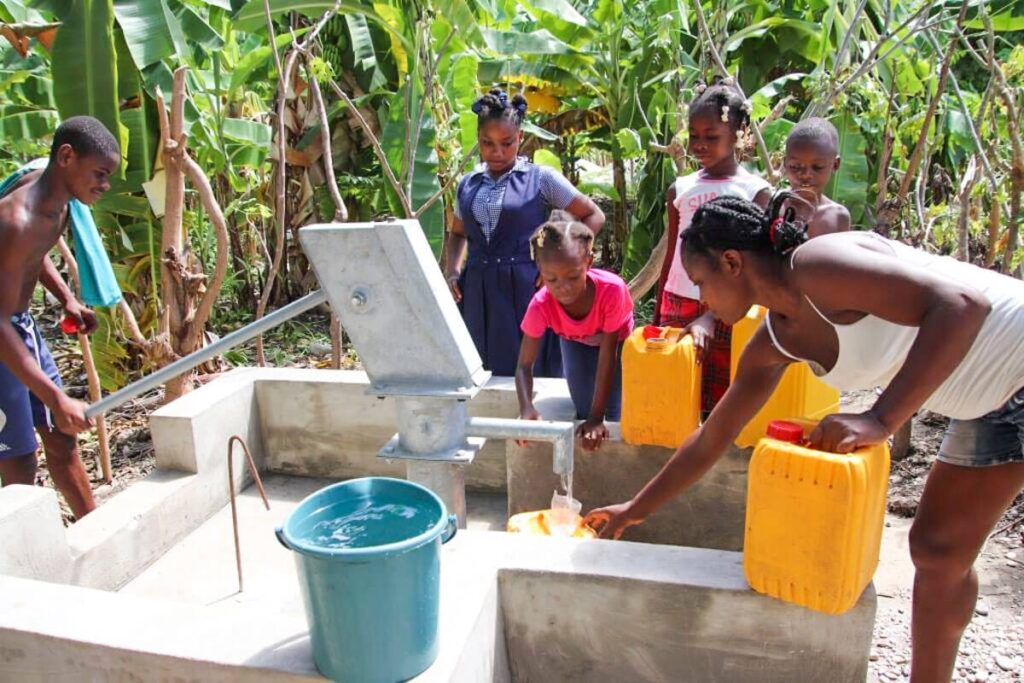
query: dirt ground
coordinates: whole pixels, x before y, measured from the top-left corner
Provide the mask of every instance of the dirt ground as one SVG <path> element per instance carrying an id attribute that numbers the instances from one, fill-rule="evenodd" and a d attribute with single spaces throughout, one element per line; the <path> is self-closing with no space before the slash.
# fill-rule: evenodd
<path id="1" fill-rule="evenodd" d="M 915 417 L 908 457 L 892 464 L 887 514 L 879 569 L 875 578 L 878 606 L 868 681 L 898 681 L 908 678 L 910 655 L 910 601 L 913 583 L 913 571 L 906 539 L 926 476 L 940 444 L 946 419 L 926 412 Z M 954 681 L 1024 681 L 1024 498 L 1022 494 L 1004 516 L 985 545 L 976 564 L 980 579 L 980 597 L 974 618 L 963 639 Z M 147 424 L 147 415 L 159 405 L 160 395 L 154 391 L 107 415 L 112 465 L 112 483 L 103 482 L 98 463 L 98 445 L 94 434 L 83 435 L 81 442 L 83 455 L 99 504 L 152 470 L 155 458 Z M 41 322 L 70 395 L 84 399 L 88 390 L 77 343 L 58 332 L 55 318 L 40 317 Z M 305 345 L 304 354 L 289 365 L 326 367 L 331 347 L 321 341 Z M 844 396 L 844 409 L 854 411 L 870 406 L 874 399 L 873 392 L 860 392 Z M 44 465 L 37 476 L 38 484 L 51 486 Z M 71 520 L 69 511 L 65 508 L 65 519 Z"/>

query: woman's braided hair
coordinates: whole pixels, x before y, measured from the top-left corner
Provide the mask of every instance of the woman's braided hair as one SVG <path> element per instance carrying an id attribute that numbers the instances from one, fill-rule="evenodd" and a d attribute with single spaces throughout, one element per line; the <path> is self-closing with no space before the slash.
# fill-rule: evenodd
<path id="1" fill-rule="evenodd" d="M 808 239 L 805 223 L 795 219 L 795 210 L 791 207 L 783 208 L 787 200 L 797 198 L 792 193 L 783 191 L 774 195 L 767 209 L 763 209 L 753 202 L 730 196 L 719 197 L 703 204 L 697 209 L 688 228 L 683 231 L 681 237 L 683 250 L 693 253 L 707 254 L 728 249 L 759 252 L 785 256 Z"/>
<path id="2" fill-rule="evenodd" d="M 478 117 L 478 128 L 491 121 L 507 121 L 517 128 L 521 127 L 528 108 L 526 99 L 519 93 L 509 98 L 503 90 L 495 88 L 475 101 L 471 109 Z"/>
<path id="3" fill-rule="evenodd" d="M 594 239 L 594 234 L 586 225 L 579 221 L 570 213 L 560 210 L 556 210 L 551 213 L 548 220 L 537 229 L 529 240 L 531 256 L 536 262 L 539 254 L 550 249 L 556 249 L 568 255 L 570 246 L 575 245 L 578 250 L 576 254 L 586 257 L 591 255 Z"/>

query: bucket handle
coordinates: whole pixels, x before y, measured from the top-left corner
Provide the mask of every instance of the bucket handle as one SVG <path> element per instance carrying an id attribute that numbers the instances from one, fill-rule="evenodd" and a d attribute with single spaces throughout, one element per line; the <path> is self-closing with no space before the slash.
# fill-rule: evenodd
<path id="1" fill-rule="evenodd" d="M 458 520 L 456 514 L 449 514 L 446 528 L 441 537 L 442 544 L 446 544 L 456 536 L 458 529 Z"/>
<path id="2" fill-rule="evenodd" d="M 275 527 L 275 534 L 277 539 L 282 546 L 289 550 L 293 550 L 292 546 L 286 540 L 284 532 L 283 527 Z"/>

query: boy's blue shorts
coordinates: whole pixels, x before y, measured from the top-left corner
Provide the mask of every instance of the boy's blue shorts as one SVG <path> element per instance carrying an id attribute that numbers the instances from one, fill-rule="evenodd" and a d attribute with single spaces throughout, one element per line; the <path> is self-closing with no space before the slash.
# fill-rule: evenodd
<path id="1" fill-rule="evenodd" d="M 54 425 L 50 411 L 4 364 L 0 362 L 0 459 L 34 454 L 38 447 L 35 431 L 37 427 L 53 429 Z M 63 386 L 54 360 L 33 319 L 29 313 L 11 315 L 11 323 L 21 337 L 24 344 L 45 374 L 59 387 Z"/>

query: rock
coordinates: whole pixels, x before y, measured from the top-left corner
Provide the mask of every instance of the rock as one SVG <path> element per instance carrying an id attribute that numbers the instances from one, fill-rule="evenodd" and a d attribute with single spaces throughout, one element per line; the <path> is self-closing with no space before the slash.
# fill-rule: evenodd
<path id="1" fill-rule="evenodd" d="M 973 680 L 976 683 L 988 683 L 990 675 L 988 671 L 979 671 L 974 675 Z"/>
<path id="2" fill-rule="evenodd" d="M 1013 568 L 1017 568 L 1021 565 L 1019 563 L 1013 560 L 1006 560 L 1005 562 L 1006 566 Z"/>
<path id="3" fill-rule="evenodd" d="M 1016 662 L 1014 659 L 1002 654 L 998 654 L 995 659 L 996 665 L 1001 669 L 1008 672 L 1014 671 L 1016 667 Z"/>
<path id="4" fill-rule="evenodd" d="M 976 605 L 974 610 L 977 615 L 984 616 L 988 616 L 990 612 L 987 604 L 983 602 L 979 601 Z"/>
<path id="5" fill-rule="evenodd" d="M 321 342 L 311 342 L 308 347 L 308 353 L 316 355 L 325 355 L 331 353 L 332 349 L 331 345 Z"/>
<path id="6" fill-rule="evenodd" d="M 909 677 L 910 673 L 910 669 L 909 665 L 905 664 L 902 667 L 901 672 L 904 678 L 905 677 Z"/>
<path id="7" fill-rule="evenodd" d="M 880 656 L 876 653 L 871 653 L 869 656 L 869 661 L 874 662 L 878 661 L 879 657 Z"/>

